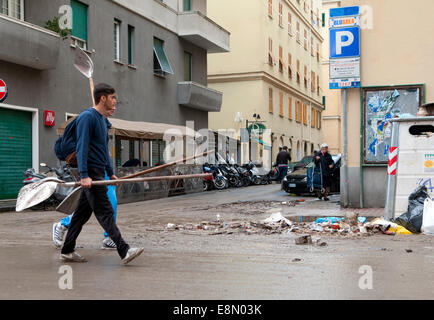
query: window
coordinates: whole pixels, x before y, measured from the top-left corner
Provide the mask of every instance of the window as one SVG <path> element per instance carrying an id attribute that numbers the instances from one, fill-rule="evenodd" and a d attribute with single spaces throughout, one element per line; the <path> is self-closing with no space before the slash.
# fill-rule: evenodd
<path id="1" fill-rule="evenodd" d="M 183 11 L 188 11 L 186 12 L 191 11 L 191 0 L 183 0 Z"/>
<path id="2" fill-rule="evenodd" d="M 298 43 L 302 43 L 301 42 L 300 36 L 301 38 L 300 31 L 300 22 L 297 22 L 296 25 L 296 40 Z"/>
<path id="3" fill-rule="evenodd" d="M 308 85 L 307 70 L 307 66 L 305 64 L 304 69 L 304 85 L 307 89 Z"/>
<path id="4" fill-rule="evenodd" d="M 288 119 L 291 120 L 292 120 L 292 99 L 290 96 L 289 98 L 288 102 L 289 100 L 288 113 Z"/>
<path id="5" fill-rule="evenodd" d="M 316 112 L 315 108 L 312 107 L 311 110 L 311 127 L 314 128 L 316 127 Z"/>
<path id="6" fill-rule="evenodd" d="M 283 27 L 283 7 L 282 3 L 279 3 L 279 25 L 282 29 Z"/>
<path id="7" fill-rule="evenodd" d="M 280 95 L 279 106 L 279 115 L 280 117 L 284 117 L 283 104 L 283 93 L 281 92 L 278 94 Z"/>
<path id="8" fill-rule="evenodd" d="M 24 20 L 24 0 L 0 0 L 0 13 L 4 14 L 17 19 Z"/>
<path id="9" fill-rule="evenodd" d="M 153 48 L 154 54 L 154 74 L 161 75 L 169 74 L 173 74 L 173 71 L 164 49 L 164 41 L 161 40 L 157 38 L 154 38 L 154 44 Z"/>
<path id="10" fill-rule="evenodd" d="M 315 38 L 311 37 L 311 56 L 313 57 L 315 56 L 314 49 L 314 39 Z"/>
<path id="11" fill-rule="evenodd" d="M 297 59 L 297 83 L 300 83 L 301 81 L 300 66 L 300 60 Z"/>
<path id="12" fill-rule="evenodd" d="M 308 34 L 306 29 L 304 29 L 304 48 L 307 52 L 308 48 Z"/>
<path id="13" fill-rule="evenodd" d="M 292 62 L 292 56 L 289 52 L 288 57 L 288 70 L 289 78 L 292 78 L 293 73 Z"/>
<path id="14" fill-rule="evenodd" d="M 319 111 L 317 111 L 317 128 L 320 129 L 321 129 L 321 119 L 322 121 L 321 116 L 321 112 Z"/>
<path id="15" fill-rule="evenodd" d="M 72 44 L 78 46 L 83 49 L 86 50 L 88 46 L 87 41 L 88 43 L 87 34 L 87 14 L 88 6 L 80 2 L 75 0 L 71 0 L 71 5 L 73 17 L 72 37 Z"/>
<path id="16" fill-rule="evenodd" d="M 272 52 L 272 40 L 273 39 L 269 38 L 269 48 L 268 61 L 269 65 L 273 66 L 273 62 L 274 60 Z"/>
<path id="17" fill-rule="evenodd" d="M 315 93 L 316 89 L 316 83 L 315 72 L 313 71 L 311 71 L 311 91 Z"/>
<path id="18" fill-rule="evenodd" d="M 121 52 L 120 33 L 120 29 L 121 23 L 119 20 L 115 19 L 114 22 L 114 60 L 116 61 L 120 61 L 121 59 Z"/>
<path id="19" fill-rule="evenodd" d="M 317 95 L 320 95 L 320 79 L 318 74 L 317 77 Z"/>
<path id="20" fill-rule="evenodd" d="M 134 65 L 135 55 L 134 53 L 135 49 L 135 41 L 134 37 L 135 29 L 133 26 L 129 25 L 128 26 L 128 64 L 130 65 Z"/>
<path id="21" fill-rule="evenodd" d="M 273 12 L 272 4 L 272 0 L 268 0 L 268 13 L 269 17 L 272 17 L 272 10 Z"/>
<path id="22" fill-rule="evenodd" d="M 192 54 L 188 52 L 184 52 L 184 81 L 192 81 Z"/>
<path id="23" fill-rule="evenodd" d="M 288 34 L 292 36 L 293 35 L 292 26 L 292 17 L 291 13 L 288 13 Z"/>
<path id="24" fill-rule="evenodd" d="M 302 102 L 297 100 L 296 103 L 296 121 L 299 123 L 303 122 L 302 121 Z"/>
<path id="25" fill-rule="evenodd" d="M 271 113 L 272 115 L 273 111 L 273 89 L 271 88 L 269 88 L 269 113 Z"/>
<path id="26" fill-rule="evenodd" d="M 284 69 L 283 54 L 283 49 L 280 45 L 279 48 L 279 71 L 283 73 Z"/>
<path id="27" fill-rule="evenodd" d="M 308 121 L 307 123 L 307 105 L 305 104 L 303 104 L 303 124 L 306 125 L 307 125 Z"/>
<path id="28" fill-rule="evenodd" d="M 317 46 L 317 61 L 320 62 L 320 48 L 318 43 Z"/>

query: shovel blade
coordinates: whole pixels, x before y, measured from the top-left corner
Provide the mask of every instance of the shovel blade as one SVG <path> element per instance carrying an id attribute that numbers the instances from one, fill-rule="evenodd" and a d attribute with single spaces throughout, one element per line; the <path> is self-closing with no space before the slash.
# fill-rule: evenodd
<path id="1" fill-rule="evenodd" d="M 56 211 L 69 215 L 73 213 L 77 207 L 78 202 L 81 195 L 82 187 L 77 187 L 60 203 L 56 209 Z"/>
<path id="2" fill-rule="evenodd" d="M 88 78 L 92 78 L 94 70 L 94 65 L 92 61 L 88 55 L 79 47 L 76 47 L 75 56 L 74 66 L 85 76 Z"/>
<path id="3" fill-rule="evenodd" d="M 34 183 L 24 186 L 19 192 L 16 204 L 16 212 L 20 212 L 26 209 L 34 206 L 48 199 L 56 190 L 58 184 L 64 182 L 56 178 L 46 178 L 38 181 Z"/>

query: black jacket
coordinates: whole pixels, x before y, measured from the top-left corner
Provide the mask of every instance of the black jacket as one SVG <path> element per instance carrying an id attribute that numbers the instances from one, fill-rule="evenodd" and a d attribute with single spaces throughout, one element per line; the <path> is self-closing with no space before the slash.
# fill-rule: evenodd
<path id="1" fill-rule="evenodd" d="M 324 176 L 330 176 L 332 172 L 332 169 L 328 167 L 331 165 L 334 165 L 334 162 L 330 154 L 327 151 L 324 155 L 320 152 L 316 152 L 314 160 L 317 167 L 320 165 L 321 165 L 322 173 Z M 320 158 L 320 160 L 315 159 L 318 155 Z"/>
<path id="2" fill-rule="evenodd" d="M 279 152 L 276 159 L 276 164 L 279 165 L 288 165 L 288 161 L 289 163 L 291 161 L 291 157 L 289 153 L 286 151 L 283 150 Z"/>

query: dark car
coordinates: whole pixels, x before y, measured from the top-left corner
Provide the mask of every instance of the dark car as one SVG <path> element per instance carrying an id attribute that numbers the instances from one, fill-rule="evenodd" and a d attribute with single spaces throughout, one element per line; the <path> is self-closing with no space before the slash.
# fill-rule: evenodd
<path id="1" fill-rule="evenodd" d="M 312 194 L 312 193 L 307 186 L 307 170 L 311 167 L 315 166 L 313 160 L 314 156 L 309 156 L 310 162 L 304 165 L 295 166 L 295 169 L 284 178 L 282 182 L 282 189 L 288 193 L 299 194 Z M 332 192 L 339 193 L 340 189 L 340 178 L 341 156 L 340 154 L 336 155 L 332 155 L 334 165 L 331 176 L 332 180 L 332 184 L 330 190 Z M 305 160 L 306 157 L 301 160 Z"/>
<path id="2" fill-rule="evenodd" d="M 305 167 L 313 161 L 313 155 L 309 155 L 311 156 L 306 156 L 302 158 L 303 159 L 298 162 L 294 162 L 289 164 L 288 167 L 288 174 L 295 171 Z"/>

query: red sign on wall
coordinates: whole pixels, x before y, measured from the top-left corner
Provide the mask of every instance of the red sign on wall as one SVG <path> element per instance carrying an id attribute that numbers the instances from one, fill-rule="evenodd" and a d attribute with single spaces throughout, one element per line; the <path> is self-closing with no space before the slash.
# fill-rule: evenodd
<path id="1" fill-rule="evenodd" d="M 55 113 L 54 111 L 46 110 L 44 112 L 44 122 L 45 126 L 52 127 L 56 126 L 55 125 Z"/>
<path id="2" fill-rule="evenodd" d="M 2 102 L 6 99 L 8 92 L 8 88 L 6 84 L 3 80 L 0 79 L 0 102 Z"/>

